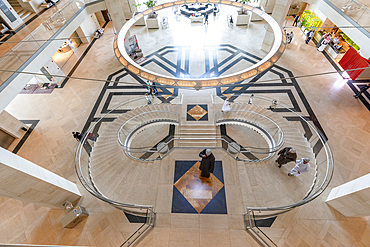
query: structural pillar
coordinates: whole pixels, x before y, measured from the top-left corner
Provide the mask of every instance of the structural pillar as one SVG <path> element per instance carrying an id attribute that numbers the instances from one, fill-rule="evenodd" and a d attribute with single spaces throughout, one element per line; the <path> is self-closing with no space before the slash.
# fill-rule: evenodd
<path id="1" fill-rule="evenodd" d="M 28 127 L 16 118 L 4 110 L 0 113 L 0 147 L 4 147 L 7 148 L 14 140 L 19 138 L 24 134 L 24 130 L 22 130 L 22 128 L 26 128 Z"/>
<path id="2" fill-rule="evenodd" d="M 90 14 L 90 16 L 84 20 L 81 24 L 76 30 L 77 33 L 83 44 L 84 43 L 89 43 L 94 37 L 96 30 L 101 27 L 100 26 L 95 14 Z"/>
<path id="3" fill-rule="evenodd" d="M 339 186 L 332 189 L 326 201 L 324 201 L 342 214 L 347 217 L 359 217 L 370 216 L 370 173 L 366 175 L 351 181 Z"/>
<path id="4" fill-rule="evenodd" d="M 276 0 L 275 5 L 272 12 L 272 17 L 281 25 L 283 24 L 285 19 L 293 0 Z M 274 35 L 272 29 L 268 24 L 267 27 L 268 25 L 265 36 L 263 40 L 261 50 L 267 52 L 271 49 L 274 39 Z"/>
<path id="5" fill-rule="evenodd" d="M 115 32 L 119 32 L 123 25 L 126 23 L 126 19 L 125 15 L 128 11 L 127 10 L 128 6 L 127 1 L 121 0 L 105 0 L 108 10 L 108 11 L 112 20 L 114 29 L 115 29 Z M 132 18 L 130 17 L 132 16 L 127 16 L 128 19 Z"/>
<path id="6" fill-rule="evenodd" d="M 74 203 L 82 197 L 75 183 L 72 182 L 54 173 L 31 162 L 0 147 L 0 195 L 55 208 L 63 208 L 63 203 L 67 201 Z"/>

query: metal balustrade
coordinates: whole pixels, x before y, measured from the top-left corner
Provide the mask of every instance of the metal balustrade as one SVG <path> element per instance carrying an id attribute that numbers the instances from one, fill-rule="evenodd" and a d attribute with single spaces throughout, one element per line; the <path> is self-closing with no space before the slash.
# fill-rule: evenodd
<path id="1" fill-rule="evenodd" d="M 313 135 L 308 141 L 312 149 L 316 150 L 315 155 L 316 160 L 314 165 L 315 173 L 315 177 L 309 190 L 301 201 L 293 204 L 280 207 L 246 207 L 245 221 L 246 229 L 254 236 L 259 238 L 260 242 L 268 246 L 277 246 L 274 242 L 255 225 L 255 220 L 270 218 L 289 211 L 295 208 L 303 205 L 313 200 L 323 193 L 323 192 L 328 186 L 333 175 L 334 167 L 334 159 L 327 140 L 323 133 L 305 118 L 293 110 L 287 105 L 276 100 L 259 96 L 243 95 L 249 97 L 248 102 L 252 96 L 254 104 L 263 105 L 270 108 L 271 106 L 284 108 L 307 124 Z M 317 148 L 321 146 L 320 150 Z"/>
<path id="2" fill-rule="evenodd" d="M 311 201 L 320 195 L 327 187 L 331 179 L 333 172 L 333 157 L 326 139 L 320 131 L 302 116 L 294 111 L 286 105 L 275 100 L 263 97 L 255 96 L 251 98 L 249 97 L 239 97 L 237 101 L 245 103 L 233 108 L 232 112 L 215 114 L 215 126 L 230 121 L 249 121 L 250 123 L 257 124 L 267 132 L 272 131 L 273 145 L 267 148 L 259 149 L 251 147 L 246 149 L 250 152 L 264 152 L 272 154 L 278 150 L 284 143 L 284 136 L 283 129 L 273 119 L 251 110 L 244 110 L 243 107 L 252 102 L 257 105 L 256 110 L 260 109 L 264 110 L 279 107 L 287 109 L 293 116 L 297 116 L 309 126 L 313 136 L 307 140 L 311 148 L 322 146 L 321 150 L 316 152 L 315 171 L 314 179 L 309 190 L 301 201 L 290 205 L 279 207 L 249 207 L 246 209 L 245 220 L 246 229 L 257 237 L 263 243 L 269 245 L 273 245 L 269 238 L 255 225 L 255 220 L 272 217 L 289 211 L 296 207 L 303 205 Z M 90 153 L 95 143 L 88 140 L 88 133 L 95 133 L 93 131 L 98 124 L 105 124 L 105 119 L 112 119 L 111 115 L 118 110 L 126 109 L 131 107 L 135 109 L 122 115 L 123 123 L 116 123 L 121 125 L 117 134 L 117 145 L 124 149 L 127 155 L 137 160 L 150 161 L 138 158 L 134 153 L 155 152 L 159 152 L 151 147 L 130 148 L 130 139 L 137 130 L 144 126 L 154 123 L 181 124 L 181 119 L 177 109 L 177 105 L 167 104 L 155 104 L 155 100 L 153 100 L 154 104 L 147 106 L 144 97 L 139 97 L 123 103 L 114 108 L 95 122 L 84 135 L 82 140 L 78 147 L 76 154 L 76 170 L 79 179 L 87 191 L 96 197 L 123 211 L 144 217 L 148 220 L 123 244 L 129 245 L 137 238 L 149 228 L 154 226 L 155 218 L 155 213 L 153 209 L 153 205 L 144 205 L 130 204 L 114 201 L 105 196 L 94 184 L 94 179 L 91 175 L 91 162 Z M 162 159 L 172 150 L 170 148 L 167 152 L 151 160 Z M 182 138 L 174 136 L 164 144 L 177 141 Z M 220 98 L 214 97 L 212 102 L 217 105 L 217 101 L 223 102 Z M 219 141 L 228 141 L 221 137 L 215 137 Z M 191 147 L 183 147 L 174 145 L 174 148 L 193 148 Z"/>

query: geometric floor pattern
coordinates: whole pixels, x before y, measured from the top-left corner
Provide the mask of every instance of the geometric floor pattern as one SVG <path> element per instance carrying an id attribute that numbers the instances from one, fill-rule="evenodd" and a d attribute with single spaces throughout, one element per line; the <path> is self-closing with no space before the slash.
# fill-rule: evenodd
<path id="1" fill-rule="evenodd" d="M 194 105 L 191 104 L 187 105 L 187 121 L 208 121 L 208 108 L 206 104 L 200 104 Z"/>
<path id="2" fill-rule="evenodd" d="M 307 100 L 298 83 L 291 71 L 275 64 L 268 70 L 250 79 L 227 86 L 216 87 L 216 92 L 218 96 L 222 98 L 229 97 L 231 102 L 238 99 L 242 95 L 266 95 L 271 98 L 278 98 L 288 106 L 290 110 L 299 113 L 307 120 L 313 124 L 322 132 L 324 137 L 327 137 L 320 123 Z M 82 131 L 85 132 L 91 124 L 96 121 L 103 114 L 108 112 L 113 107 L 115 103 L 124 101 L 126 96 L 139 95 L 144 96 L 147 91 L 146 82 L 139 77 L 124 68 L 109 75 L 105 84 L 98 98 Z M 217 57 L 217 53 L 213 52 L 204 57 L 204 70 L 199 77 L 208 77 L 224 75 L 231 71 L 242 61 L 252 64 L 257 63 L 261 58 L 229 44 L 219 45 L 218 49 L 222 50 L 223 58 Z M 180 76 L 185 73 L 187 77 L 192 77 L 189 71 L 189 61 L 187 56 L 183 56 L 188 48 L 180 46 L 166 46 L 146 56 L 147 60 L 140 65 L 144 67 L 154 64 L 173 76 Z M 292 122 L 299 122 L 301 130 L 305 135 L 308 140 L 313 136 L 308 125 L 293 113 L 284 108 L 276 108 L 272 110 L 288 120 Z M 174 88 L 166 85 L 157 85 L 159 92 L 157 98 L 165 103 L 170 102 L 178 96 L 178 88 Z M 112 112 L 118 116 L 132 109 L 129 107 L 126 109 L 120 109 Z M 313 152 L 319 152 L 322 148 L 318 140 Z M 115 117 L 113 114 L 113 117 L 104 119 L 103 121 L 114 121 Z M 118 82 L 135 82 L 128 86 Z M 178 56 L 167 56 L 171 53 L 175 53 Z M 99 129 L 100 125 L 97 125 L 93 133 Z M 269 80 L 276 79 L 272 81 L 264 81 L 265 78 Z M 218 47 L 212 47 L 213 51 Z M 230 63 L 230 58 L 233 58 Z"/>
<path id="3" fill-rule="evenodd" d="M 209 179 L 200 178 L 199 161 L 175 161 L 175 172 L 172 205 L 172 213 L 184 213 L 207 214 L 227 214 L 227 210 L 222 165 L 222 161 L 215 161 L 215 168 Z"/>

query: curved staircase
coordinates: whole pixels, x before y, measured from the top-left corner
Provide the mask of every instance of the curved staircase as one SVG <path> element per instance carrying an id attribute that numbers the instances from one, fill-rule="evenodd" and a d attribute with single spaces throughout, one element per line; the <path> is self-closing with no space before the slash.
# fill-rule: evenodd
<path id="1" fill-rule="evenodd" d="M 158 179 L 158 169 L 160 161 L 152 161 L 140 162 L 127 156 L 117 142 L 117 134 L 120 133 L 120 138 L 123 142 L 131 131 L 141 125 L 160 120 L 165 120 L 172 117 L 166 116 L 166 112 L 177 112 L 179 106 L 168 104 L 154 104 L 136 108 L 122 115 L 113 122 L 102 125 L 100 135 L 93 148 L 90 159 L 91 165 L 90 176 L 96 188 L 104 195 L 112 200 L 131 204 L 150 205 L 155 205 Z M 237 162 L 241 187 L 249 193 L 243 193 L 243 202 L 245 207 L 268 206 L 281 206 L 299 201 L 307 195 L 316 178 L 317 170 L 315 156 L 310 145 L 307 140 L 299 130 L 295 129 L 291 123 L 277 114 L 265 108 L 250 104 L 240 104 L 236 103 L 231 105 L 231 111 L 220 115 L 216 120 L 217 125 L 224 123 L 231 122 L 242 125 L 247 122 L 256 124 L 268 131 L 276 128 L 276 123 L 284 133 L 284 146 L 291 146 L 295 148 L 299 158 L 307 157 L 311 159 L 311 168 L 309 172 L 301 176 L 290 178 L 290 186 L 286 186 L 287 173 L 294 167 L 294 162 L 288 164 L 279 169 L 275 163 L 276 155 L 272 159 L 241 161 Z M 182 136 L 187 136 L 183 139 L 178 140 L 178 148 L 204 145 L 207 141 L 207 147 L 216 147 L 217 141 L 211 140 L 212 136 L 216 136 L 216 129 L 206 126 L 199 126 L 193 130 L 189 126 L 179 127 Z M 263 115 L 268 118 L 256 117 L 256 113 Z M 198 140 L 193 137 L 198 136 Z"/>
<path id="2" fill-rule="evenodd" d="M 242 188 L 247 189 L 243 195 L 243 203 L 245 207 L 268 207 L 288 205 L 303 199 L 311 190 L 311 188 L 316 180 L 317 170 L 318 169 L 312 147 L 302 133 L 290 122 L 283 118 L 279 115 L 265 108 L 251 104 L 235 103 L 231 105 L 231 112 L 224 113 L 216 120 L 216 124 L 223 123 L 231 120 L 243 125 L 243 121 L 248 122 L 253 122 L 268 130 L 275 127 L 273 123 L 267 119 L 256 122 L 254 113 L 258 113 L 267 117 L 277 124 L 282 130 L 284 134 L 284 147 L 290 146 L 295 148 L 299 159 L 305 157 L 310 158 L 310 162 L 311 168 L 309 172 L 300 176 L 290 178 L 289 186 L 286 186 L 287 173 L 295 166 L 294 162 L 290 162 L 279 169 L 275 161 L 278 155 L 274 154 L 273 159 L 261 160 L 252 160 L 244 162 L 240 161 L 238 163 L 239 178 Z"/>
<path id="3" fill-rule="evenodd" d="M 150 123 L 152 121 L 160 119 L 167 119 L 165 112 L 173 112 L 177 110 L 177 105 L 165 104 L 153 104 L 151 105 L 138 107 L 120 116 L 113 123 L 105 123 L 101 127 L 100 136 L 97 140 L 92 150 L 90 160 L 90 176 L 96 188 L 105 196 L 115 201 L 128 203 L 129 204 L 154 205 L 157 185 L 158 173 L 158 165 L 159 161 L 142 162 L 127 156 L 124 150 L 117 144 L 117 135 L 121 129 L 120 137 L 124 140 L 124 136 L 140 124 Z M 128 131 L 122 131 L 121 126 L 124 124 Z"/>
<path id="4" fill-rule="evenodd" d="M 97 194 L 103 195 L 107 202 L 125 211 L 146 217 L 142 210 L 150 210 L 153 214 L 156 207 L 160 213 L 171 213 L 170 208 L 174 171 L 174 161 L 186 154 L 187 160 L 197 160 L 197 152 L 192 150 L 169 153 L 168 158 L 161 160 L 163 156 L 154 154 L 148 159 L 142 159 L 131 154 L 135 148 L 130 148 L 130 138 L 138 136 L 134 133 L 145 133 L 144 129 L 160 121 L 179 125 L 173 137 L 175 148 L 191 148 L 208 147 L 215 148 L 216 159 L 221 158 L 223 162 L 226 192 L 226 197 L 237 204 L 241 202 L 243 209 L 247 208 L 247 217 L 251 218 L 250 212 L 254 210 L 257 216 L 259 210 L 275 210 L 275 215 L 311 200 L 320 194 L 326 187 L 331 178 L 330 169 L 326 167 L 332 163 L 330 150 L 314 128 L 317 137 L 312 138 L 323 143 L 326 155 L 324 161 L 317 162 L 312 148 L 315 144 L 307 139 L 295 126 L 280 115 L 266 108 L 251 104 L 243 103 L 232 103 L 230 112 L 224 113 L 216 113 L 214 125 L 190 125 L 184 124 L 184 117 L 180 118 L 181 105 L 163 104 L 155 104 L 138 107 L 120 116 L 112 122 L 101 122 L 98 139 L 94 143 L 87 162 L 88 175 Z M 222 149 L 223 138 L 217 125 L 230 124 L 244 126 L 257 126 L 257 129 L 251 128 L 258 133 L 261 130 L 269 132 L 274 140 L 273 144 L 266 149 L 270 156 L 261 160 L 238 160 L 234 157 L 216 149 Z M 287 173 L 295 166 L 294 161 L 279 168 L 275 162 L 277 150 L 290 145 L 296 149 L 298 158 L 310 157 L 311 168 L 309 172 L 297 177 L 288 177 Z M 152 142 L 144 147 L 138 149 L 144 150 L 152 146 Z M 152 213 L 148 225 L 153 225 Z M 249 152 L 257 151 L 253 147 L 249 147 Z M 213 105 L 214 109 L 222 108 L 218 105 Z M 140 235 L 143 231 L 138 231 L 134 233 Z M 86 162 L 86 158 L 80 156 L 82 160 Z M 231 206 L 230 211 L 237 207 Z M 87 171 L 80 171 L 82 175 Z"/>

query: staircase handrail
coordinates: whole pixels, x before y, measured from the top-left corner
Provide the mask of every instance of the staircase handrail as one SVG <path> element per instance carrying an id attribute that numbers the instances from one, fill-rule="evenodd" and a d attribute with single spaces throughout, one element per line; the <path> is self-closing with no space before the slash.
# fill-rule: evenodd
<path id="1" fill-rule="evenodd" d="M 277 246 L 259 227 L 254 224 L 255 218 L 268 218 L 276 216 L 283 213 L 288 212 L 295 208 L 303 205 L 313 200 L 323 193 L 323 192 L 328 186 L 332 178 L 334 170 L 334 158 L 327 140 L 322 132 L 309 122 L 303 117 L 292 109 L 286 104 L 270 98 L 261 96 L 253 95 L 252 96 L 241 94 L 237 96 L 246 96 L 255 98 L 271 102 L 275 105 L 278 105 L 288 110 L 292 113 L 297 116 L 308 125 L 311 130 L 315 133 L 321 143 L 326 155 L 326 171 L 325 176 L 322 182 L 319 187 L 315 189 L 314 187 L 318 180 L 314 179 L 313 183 L 310 188 L 310 190 L 300 202 L 294 203 L 289 205 L 276 207 L 246 207 L 247 212 L 245 216 L 246 229 L 249 231 L 254 233 L 258 238 L 260 242 L 265 244 L 269 246 L 265 239 L 268 238 L 271 244 Z M 271 212 L 268 214 L 254 216 L 257 213 L 267 212 Z M 251 98 L 248 102 L 252 102 Z M 257 232 L 254 228 L 258 228 Z M 316 162 L 316 164 L 320 162 Z"/>
<path id="2" fill-rule="evenodd" d="M 105 114 L 101 117 L 84 133 L 83 137 L 79 143 L 76 151 L 75 162 L 75 168 L 78 178 L 85 189 L 91 194 L 99 199 L 116 207 L 130 208 L 149 209 L 153 209 L 154 205 L 147 205 L 131 204 L 119 202 L 110 199 L 94 188 L 94 185 L 91 186 L 86 179 L 83 174 L 81 166 L 81 156 L 83 145 L 86 141 L 89 133 L 91 133 L 98 123 L 108 115 L 118 108 L 130 103 L 135 102 L 141 100 L 146 100 L 142 97 L 138 97 L 133 99 L 119 104 Z M 88 166 L 88 171 L 90 168 Z"/>
<path id="3" fill-rule="evenodd" d="M 272 149 L 267 153 L 272 153 L 277 151 L 277 150 L 281 148 L 284 143 L 284 134 L 281 128 L 275 121 L 268 117 L 256 112 L 247 110 L 237 109 L 239 110 L 232 110 L 228 112 L 246 112 L 257 115 L 260 117 L 267 119 L 270 122 L 274 124 L 277 129 L 277 132 L 274 134 L 278 133 L 280 134 L 279 137 L 277 145 L 275 142 L 275 147 L 271 147 L 270 149 Z M 225 113 L 221 112 L 217 112 L 215 115 L 215 122 L 216 124 L 224 120 L 235 120 L 235 118 L 227 118 L 217 119 L 217 116 L 222 115 L 227 117 Z M 255 124 L 260 125 L 260 123 L 254 122 Z M 237 119 L 244 120 L 246 119 L 239 118 Z M 259 126 L 263 128 L 265 127 L 261 126 Z"/>
<path id="4" fill-rule="evenodd" d="M 171 119 L 167 116 L 161 117 L 156 117 L 151 120 L 156 120 L 158 119 L 167 121 L 172 120 L 176 121 L 178 124 L 180 121 L 180 114 L 177 112 L 162 110 L 150 110 L 152 111 L 144 112 L 143 112 L 131 118 L 124 122 L 118 131 L 117 140 L 118 143 L 121 148 L 128 148 L 126 144 L 127 144 L 127 140 L 125 140 L 125 144 L 122 142 L 120 133 L 122 133 L 122 129 L 130 122 L 144 115 L 157 112 L 169 113 L 173 114 L 178 118 L 176 119 Z M 149 120 L 147 120 L 147 121 L 140 124 L 139 126 L 140 126 L 149 122 L 151 121 Z M 132 131 L 133 130 L 130 130 L 130 134 Z"/>

